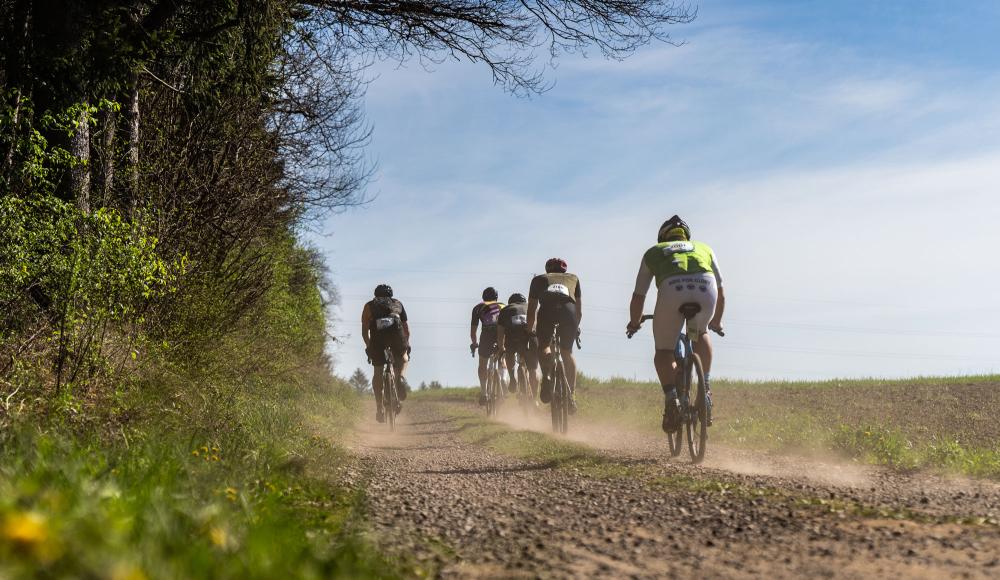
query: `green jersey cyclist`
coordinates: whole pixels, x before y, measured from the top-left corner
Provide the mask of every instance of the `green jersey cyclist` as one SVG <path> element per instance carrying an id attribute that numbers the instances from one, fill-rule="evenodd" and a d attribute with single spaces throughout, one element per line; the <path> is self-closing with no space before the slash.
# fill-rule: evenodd
<path id="1" fill-rule="evenodd" d="M 527 324 L 527 299 L 521 293 L 514 293 L 509 297 L 508 304 L 500 312 L 497 326 L 498 330 L 497 347 L 504 355 L 512 389 L 517 387 L 518 383 L 515 375 L 515 356 L 519 356 L 529 379 L 529 385 L 524 385 L 524 389 L 529 387 L 532 400 L 538 391 L 539 380 L 537 375 L 538 363 L 538 343 L 537 338 L 530 335 Z"/>
<path id="2" fill-rule="evenodd" d="M 702 308 L 688 323 L 687 331 L 702 362 L 705 374 L 707 406 L 711 425 L 711 409 L 710 372 L 712 364 L 712 345 L 707 333 L 710 329 L 721 333 L 725 299 L 718 262 L 712 249 L 704 243 L 691 240 L 690 228 L 682 219 L 675 215 L 663 223 L 658 233 L 658 243 L 645 252 L 639 270 L 630 306 L 630 321 L 627 327 L 630 332 L 639 328 L 647 291 L 651 283 L 655 278 L 658 292 L 654 313 L 653 328 L 655 346 L 654 365 L 665 396 L 665 406 L 662 427 L 668 434 L 680 428 L 679 404 L 675 384 L 676 378 L 675 345 L 686 320 L 678 310 L 684 303 L 698 303 Z"/>
<path id="3" fill-rule="evenodd" d="M 474 353 L 478 350 L 479 357 L 478 374 L 481 388 L 479 402 L 482 407 L 486 404 L 485 390 L 488 373 L 488 361 L 497 349 L 497 321 L 504 304 L 498 302 L 498 294 L 495 288 L 489 287 L 483 291 L 482 296 L 483 301 L 477 304 L 472 311 L 470 336 L 471 340 L 470 348 Z M 477 328 L 482 324 L 482 329 L 477 342 Z"/>
<path id="4" fill-rule="evenodd" d="M 545 263 L 545 273 L 534 277 L 529 288 L 527 322 L 529 329 L 535 329 L 541 354 L 542 381 L 540 397 L 542 403 L 550 403 L 553 387 L 554 359 L 551 348 L 555 325 L 559 324 L 559 342 L 571 393 L 569 411 L 576 413 L 575 386 L 577 375 L 576 362 L 572 351 L 582 317 L 582 299 L 580 282 L 577 276 L 568 272 L 567 262 L 559 258 L 552 258 Z"/>
<path id="5" fill-rule="evenodd" d="M 377 404 L 376 418 L 378 422 L 384 422 L 383 388 L 391 388 L 391 385 L 382 385 L 383 368 L 388 362 L 384 353 L 387 348 L 391 351 L 397 383 L 398 401 L 405 400 L 408 388 L 405 375 L 409 357 L 409 349 L 410 331 L 406 312 L 401 302 L 393 297 L 393 290 L 388 284 L 381 284 L 374 289 L 374 298 L 364 305 L 362 316 L 362 335 L 366 348 L 366 353 L 375 370 L 372 382 Z M 396 410 L 397 414 L 402 409 L 400 404 Z"/>

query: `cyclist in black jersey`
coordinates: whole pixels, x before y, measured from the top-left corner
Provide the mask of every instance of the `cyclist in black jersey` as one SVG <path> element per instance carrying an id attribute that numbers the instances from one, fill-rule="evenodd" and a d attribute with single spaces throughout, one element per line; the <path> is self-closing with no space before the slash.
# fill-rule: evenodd
<path id="1" fill-rule="evenodd" d="M 375 370 L 373 377 L 373 389 L 376 397 L 377 409 L 376 418 L 378 422 L 384 422 L 383 388 L 391 388 L 391 385 L 381 385 L 383 368 L 387 363 L 385 352 L 387 348 L 391 351 L 397 383 L 398 401 L 404 401 L 409 387 L 405 376 L 410 350 L 409 346 L 410 332 L 407 315 L 402 303 L 394 298 L 392 288 L 385 284 L 381 284 L 374 290 L 374 298 L 364 305 L 362 316 L 362 334 L 366 347 L 366 353 Z M 395 411 L 400 412 L 401 405 Z"/>
<path id="2" fill-rule="evenodd" d="M 471 340 L 470 347 L 474 352 L 478 351 L 479 359 L 478 374 L 481 388 L 479 402 L 481 406 L 486 404 L 485 390 L 487 377 L 487 370 L 489 359 L 496 350 L 497 332 L 497 321 L 504 304 L 498 302 L 498 294 L 495 288 L 489 287 L 482 292 L 482 301 L 475 306 L 472 311 L 470 336 Z M 482 324 L 482 330 L 477 341 L 477 329 Z"/>

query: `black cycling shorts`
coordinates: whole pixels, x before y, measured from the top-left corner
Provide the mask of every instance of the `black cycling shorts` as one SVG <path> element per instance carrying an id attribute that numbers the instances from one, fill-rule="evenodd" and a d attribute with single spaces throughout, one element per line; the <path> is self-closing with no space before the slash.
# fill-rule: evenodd
<path id="1" fill-rule="evenodd" d="M 484 358 L 492 356 L 496 349 L 497 344 L 498 332 L 497 326 L 484 326 L 482 328 L 479 341 L 478 352 L 479 356 Z"/>
<path id="2" fill-rule="evenodd" d="M 515 365 L 515 354 L 519 357 L 523 364 L 528 369 L 533 371 L 538 368 L 538 342 L 536 338 L 531 338 L 527 340 L 516 341 L 506 340 L 504 357 L 507 364 L 507 368 L 513 370 Z"/>
<path id="3" fill-rule="evenodd" d="M 559 323 L 559 336 L 561 349 L 568 352 L 572 350 L 577 335 L 578 325 L 576 304 L 572 302 L 566 302 L 561 304 L 549 305 L 539 308 L 537 327 L 537 335 L 540 349 L 545 349 L 550 345 L 556 323 Z"/>
<path id="4" fill-rule="evenodd" d="M 407 342 L 401 330 L 389 330 L 387 331 L 377 331 L 372 334 L 369 349 L 366 351 L 374 366 L 384 366 L 387 362 L 385 355 L 385 349 L 389 348 L 392 353 L 394 361 L 398 364 L 402 362 L 406 353 L 408 346 Z"/>

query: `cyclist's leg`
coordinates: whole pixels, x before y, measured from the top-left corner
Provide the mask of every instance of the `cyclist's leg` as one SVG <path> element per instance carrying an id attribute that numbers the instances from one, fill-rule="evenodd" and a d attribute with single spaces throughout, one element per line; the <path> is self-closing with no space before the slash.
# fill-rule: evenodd
<path id="1" fill-rule="evenodd" d="M 677 340 L 684 323 L 683 317 L 678 311 L 681 302 L 679 293 L 665 283 L 658 292 L 656 305 L 654 310 L 653 331 L 655 348 L 654 365 L 664 393 L 664 411 L 662 425 L 663 430 L 668 433 L 674 432 L 679 426 L 680 417 L 677 388 L 680 377 L 677 371 L 675 352 Z"/>
<path id="2" fill-rule="evenodd" d="M 550 310 L 540 307 L 538 312 L 537 333 L 540 368 L 542 372 L 540 394 L 541 403 L 550 403 L 553 387 L 553 356 L 551 345 L 554 329 L 554 321 Z"/>
<path id="3" fill-rule="evenodd" d="M 488 376 L 488 372 L 489 360 L 495 349 L 496 345 L 496 330 L 490 331 L 488 327 L 484 327 L 481 331 L 478 350 L 479 360 L 479 365 L 478 370 L 480 381 L 480 405 L 485 405 L 486 401 L 486 384 Z"/>
<path id="4" fill-rule="evenodd" d="M 372 380 L 372 385 L 376 400 L 376 419 L 380 422 L 384 421 L 383 387 L 383 377 L 384 367 L 387 362 L 385 359 L 384 347 L 380 337 L 376 335 L 372 340 L 368 353 L 373 365 L 374 370 Z"/>
<path id="5" fill-rule="evenodd" d="M 511 391 L 515 391 L 517 388 L 517 380 L 515 375 L 516 369 L 515 360 L 517 348 L 509 339 L 505 345 L 504 359 L 507 371 L 510 381 L 510 385 L 512 386 Z"/>
<path id="6" fill-rule="evenodd" d="M 399 400 L 402 401 L 406 399 L 408 388 L 408 384 L 405 378 L 406 370 L 408 366 L 407 343 L 401 331 L 392 335 L 388 342 L 393 356 L 393 364 L 396 380 L 396 386 Z"/>
<path id="7" fill-rule="evenodd" d="M 525 349 L 522 354 L 522 364 L 526 364 L 526 369 L 531 390 L 531 394 L 534 399 L 538 391 L 539 387 L 538 368 L 539 364 L 538 357 L 538 342 L 537 338 L 533 337 L 529 340 Z"/>
<path id="8" fill-rule="evenodd" d="M 687 290 L 688 302 L 697 302 L 702 306 L 701 311 L 688 322 L 688 333 L 693 343 L 693 348 L 701 360 L 706 377 L 709 375 L 712 364 L 713 353 L 711 340 L 708 335 L 708 325 L 715 313 L 717 297 L 717 290 L 714 275 L 708 274 L 702 277 L 696 288 Z"/>

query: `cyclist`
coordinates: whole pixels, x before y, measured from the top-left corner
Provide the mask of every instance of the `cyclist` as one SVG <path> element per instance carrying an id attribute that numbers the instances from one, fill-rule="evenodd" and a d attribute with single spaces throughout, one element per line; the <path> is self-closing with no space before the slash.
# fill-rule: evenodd
<path id="1" fill-rule="evenodd" d="M 488 372 L 488 360 L 494 353 L 496 349 L 497 333 L 497 321 L 504 304 L 498 302 L 498 293 L 494 287 L 487 287 L 482 294 L 482 301 L 473 308 L 471 320 L 471 343 L 470 348 L 475 352 L 478 348 L 479 360 L 478 373 L 481 390 L 479 400 L 481 406 L 486 405 L 486 396 L 485 391 Z M 477 330 L 480 323 L 482 327 L 481 333 L 477 342 Z"/>
<path id="2" fill-rule="evenodd" d="M 364 305 L 362 316 L 362 334 L 366 347 L 366 353 L 375 370 L 372 383 L 377 405 L 376 421 L 384 423 L 383 394 L 383 387 L 387 388 L 391 385 L 382 386 L 382 374 L 387 363 L 385 353 L 386 347 L 391 351 L 397 380 L 396 386 L 399 401 L 405 400 L 409 387 L 404 376 L 408 365 L 410 332 L 406 311 L 401 302 L 393 298 L 393 290 L 388 284 L 379 284 L 374 291 L 374 298 Z M 398 405 L 395 413 L 400 412 L 402 405 Z"/>
<path id="3" fill-rule="evenodd" d="M 538 364 L 538 343 L 537 338 L 530 335 L 528 331 L 527 320 L 527 299 L 521 293 L 514 293 L 509 297 L 508 304 L 500 312 L 498 320 L 498 330 L 497 347 L 499 352 L 504 353 L 511 385 L 517 385 L 515 362 L 515 356 L 520 355 L 521 364 L 525 366 L 530 383 L 523 388 L 529 388 L 532 399 L 538 391 L 538 378 L 537 374 Z"/>
<path id="4" fill-rule="evenodd" d="M 542 376 L 540 398 L 543 403 L 550 403 L 553 387 L 554 361 L 551 346 L 555 324 L 559 324 L 559 341 L 571 394 L 569 408 L 570 413 L 576 413 L 575 391 L 576 374 L 576 363 L 572 350 L 582 317 L 582 307 L 580 281 L 576 275 L 567 272 L 568 263 L 560 258 L 550 258 L 545 265 L 545 273 L 534 277 L 529 288 L 527 322 L 529 329 L 534 329 L 538 338 Z"/>
<path id="5" fill-rule="evenodd" d="M 721 276 L 715 254 L 707 244 L 692 240 L 689 226 L 676 214 L 661 225 L 658 234 L 658 243 L 645 252 L 639 270 L 630 306 L 630 321 L 626 329 L 633 331 L 639 328 L 647 291 L 651 282 L 655 277 L 658 293 L 654 314 L 653 329 L 655 346 L 654 365 L 665 396 L 665 406 L 662 427 L 667 434 L 676 431 L 680 426 L 679 404 L 675 384 L 676 378 L 675 346 L 685 320 L 679 309 L 684 303 L 698 303 L 701 307 L 701 311 L 688 322 L 687 331 L 702 362 L 705 374 L 706 402 L 710 425 L 712 405 L 709 379 L 712 362 L 712 347 L 707 330 L 721 331 L 725 300 Z"/>

